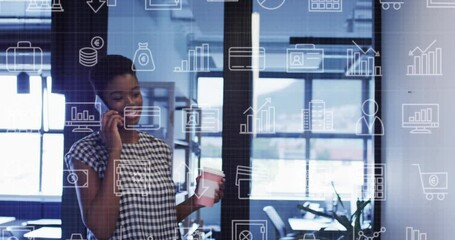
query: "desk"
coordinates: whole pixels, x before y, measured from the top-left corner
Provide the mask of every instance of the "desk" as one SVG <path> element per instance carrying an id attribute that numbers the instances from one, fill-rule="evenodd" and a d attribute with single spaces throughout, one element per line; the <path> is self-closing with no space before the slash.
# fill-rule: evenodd
<path id="1" fill-rule="evenodd" d="M 60 227 L 42 227 L 38 229 L 25 234 L 24 233 L 24 237 L 32 239 L 61 239 L 62 232 Z"/>
<path id="2" fill-rule="evenodd" d="M 346 228 L 343 226 L 337 221 L 333 221 L 329 219 L 325 218 L 310 219 L 298 218 L 290 218 L 288 219 L 289 225 L 290 225 L 292 230 L 297 231 L 318 231 L 322 228 L 326 228 L 326 230 L 341 231 L 346 231 Z"/>

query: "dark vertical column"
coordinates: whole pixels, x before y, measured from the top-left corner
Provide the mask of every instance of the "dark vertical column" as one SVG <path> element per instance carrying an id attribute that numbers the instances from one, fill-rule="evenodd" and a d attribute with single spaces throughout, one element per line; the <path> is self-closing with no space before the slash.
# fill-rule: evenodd
<path id="1" fill-rule="evenodd" d="M 235 71 L 233 72 L 229 70 L 228 61 L 229 56 L 228 51 L 230 47 L 251 47 L 251 26 L 252 0 L 240 0 L 239 2 L 231 3 L 225 3 L 224 42 L 224 92 L 222 153 L 223 163 L 223 170 L 226 175 L 226 183 L 225 196 L 222 202 L 221 216 L 222 232 L 222 239 L 232 239 L 232 229 L 231 225 L 233 220 L 249 220 L 249 200 L 239 200 L 238 196 L 237 187 L 235 184 L 237 165 L 250 166 L 251 144 L 251 136 L 246 134 L 240 134 L 240 125 L 246 121 L 243 113 L 252 103 L 252 73 L 248 71 L 244 72 Z M 241 186 L 242 195 L 247 195 L 250 191 L 249 187 Z M 247 58 L 243 58 L 245 66 L 251 65 L 251 59 Z"/>
<path id="2" fill-rule="evenodd" d="M 93 102 L 94 98 L 88 81 L 90 69 L 79 64 L 79 49 L 86 47 L 91 47 L 91 39 L 95 36 L 101 36 L 105 41 L 104 47 L 98 51 L 98 57 L 106 55 L 107 39 L 107 27 L 108 15 L 107 6 L 104 4 L 96 14 L 85 1 L 79 1 L 69 0 L 67 1 L 61 1 L 65 12 L 57 12 L 52 14 L 52 45 L 51 60 L 53 83 L 53 92 L 65 94 L 66 102 Z M 76 195 L 74 189 L 68 188 L 63 190 L 61 211 L 62 225 L 62 239 L 70 239 L 71 233 L 78 233 L 85 234 L 85 228 L 82 222 Z M 71 128 L 65 128 L 64 135 L 64 152 L 66 153 L 74 142 L 84 136 L 83 134 L 77 134 L 73 133 Z M 102 2 L 98 0 L 94 0 L 93 2 L 95 9 L 97 4 Z M 65 170 L 67 169 L 64 163 L 62 155 L 62 162 Z M 66 117 L 68 120 L 69 113 L 67 108 Z"/>
<path id="3" fill-rule="evenodd" d="M 381 57 L 376 59 L 376 66 L 382 66 L 382 7 L 380 1 L 375 1 L 374 7 L 373 28 L 373 48 L 381 53 Z M 375 100 L 378 104 L 378 109 L 377 116 L 382 119 L 382 76 L 375 76 L 374 88 L 375 90 Z M 374 219 L 373 224 L 373 229 L 375 232 L 380 231 L 382 223 L 381 215 L 382 209 L 382 201 L 374 201 L 374 210 L 373 215 Z M 382 158 L 382 142 L 383 136 L 377 135 L 379 136 L 374 136 L 374 155 L 376 164 L 385 163 L 385 162 Z M 380 124 L 375 124 L 375 132 L 378 133 L 382 131 Z M 385 134 L 389 134 L 385 125 Z M 387 167 L 384 172 L 387 173 Z M 387 175 L 384 176 L 387 178 Z M 376 171 L 375 176 L 376 178 Z"/>

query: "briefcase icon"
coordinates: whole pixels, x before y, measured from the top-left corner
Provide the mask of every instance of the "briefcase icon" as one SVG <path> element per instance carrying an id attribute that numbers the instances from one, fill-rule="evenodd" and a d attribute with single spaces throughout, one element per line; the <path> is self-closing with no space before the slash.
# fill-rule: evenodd
<path id="1" fill-rule="evenodd" d="M 38 72 L 42 70 L 43 58 L 43 52 L 41 48 L 37 47 L 32 47 L 31 42 L 27 41 L 19 41 L 15 47 L 9 47 L 6 51 L 6 67 L 9 72 L 20 72 L 24 71 L 31 72 Z"/>
<path id="2" fill-rule="evenodd" d="M 324 49 L 319 49 L 313 44 L 298 44 L 293 48 L 287 48 L 287 72 L 320 72 L 324 72 Z"/>

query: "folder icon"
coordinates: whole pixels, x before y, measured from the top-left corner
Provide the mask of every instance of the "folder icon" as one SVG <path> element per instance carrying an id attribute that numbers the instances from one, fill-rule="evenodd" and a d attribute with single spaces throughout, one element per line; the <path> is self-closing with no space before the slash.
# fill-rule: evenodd
<path id="1" fill-rule="evenodd" d="M 298 44 L 293 48 L 287 48 L 287 72 L 324 72 L 324 49 L 316 48 L 315 44 Z"/>

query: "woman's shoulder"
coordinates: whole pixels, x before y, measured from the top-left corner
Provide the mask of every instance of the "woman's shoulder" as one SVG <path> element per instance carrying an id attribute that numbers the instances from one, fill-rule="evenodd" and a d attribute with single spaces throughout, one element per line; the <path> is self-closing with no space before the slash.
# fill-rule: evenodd
<path id="1" fill-rule="evenodd" d="M 72 146 L 70 150 L 80 150 L 80 149 L 87 150 L 87 148 L 95 148 L 103 145 L 101 139 L 100 134 L 99 132 L 95 132 L 82 138 L 75 142 Z"/>
<path id="2" fill-rule="evenodd" d="M 72 161 L 76 159 L 85 163 L 91 166 L 96 169 L 98 162 L 98 158 L 104 154 L 105 150 L 99 132 L 94 133 L 90 134 L 75 142 L 65 156 L 65 162 L 70 166 Z"/>

